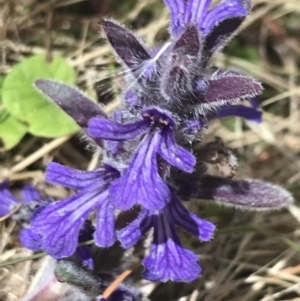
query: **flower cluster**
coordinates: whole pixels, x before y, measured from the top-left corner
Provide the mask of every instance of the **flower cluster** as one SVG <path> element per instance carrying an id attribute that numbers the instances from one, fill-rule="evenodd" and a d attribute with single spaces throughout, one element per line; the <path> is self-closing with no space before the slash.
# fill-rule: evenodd
<path id="1" fill-rule="evenodd" d="M 211 66 L 211 59 L 232 37 L 251 9 L 251 0 L 225 0 L 211 9 L 211 0 L 164 0 L 171 13 L 170 40 L 156 49 L 148 49 L 131 31 L 111 20 L 101 21 L 102 29 L 116 56 L 123 64 L 125 70 L 123 79 L 126 86 L 122 92 L 122 104 L 113 114 L 109 115 L 77 89 L 54 81 L 41 79 L 35 82 L 36 88 L 68 113 L 103 150 L 102 166 L 92 171 L 78 171 L 53 162 L 48 165 L 46 176 L 48 182 L 77 190 L 75 194 L 61 201 L 49 203 L 32 215 L 30 227 L 35 236 L 38 247 L 57 259 L 69 257 L 76 251 L 81 234 L 91 213 L 96 211 L 94 238 L 96 245 L 104 248 L 111 247 L 117 239 L 125 249 L 132 247 L 153 227 L 153 243 L 148 255 L 142 262 L 145 268 L 144 278 L 154 281 L 192 281 L 198 277 L 201 271 L 197 256 L 190 250 L 183 247 L 176 232 L 176 225 L 203 241 L 210 241 L 215 230 L 214 225 L 192 213 L 184 206 L 180 199 L 207 199 L 246 208 L 263 209 L 281 208 L 293 201 L 291 195 L 282 188 L 256 180 L 239 181 L 205 174 L 207 164 L 227 165 L 232 167 L 235 158 L 230 150 L 220 143 L 202 144 L 198 135 L 205 130 L 211 120 L 231 115 L 240 116 L 256 122 L 261 122 L 261 113 L 255 104 L 255 97 L 262 92 L 262 85 L 251 77 L 226 70 L 218 70 Z M 137 218 L 118 231 L 115 230 L 115 218 L 119 213 L 133 209 L 140 210 Z M 239 102 L 250 99 L 250 106 L 242 106 Z"/>

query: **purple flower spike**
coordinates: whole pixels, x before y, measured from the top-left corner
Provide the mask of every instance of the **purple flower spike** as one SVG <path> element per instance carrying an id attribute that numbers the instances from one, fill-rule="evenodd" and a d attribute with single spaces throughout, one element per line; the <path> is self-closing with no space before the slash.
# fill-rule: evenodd
<path id="1" fill-rule="evenodd" d="M 197 262 L 198 260 L 197 256 L 190 251 L 183 248 L 180 243 L 175 231 L 175 224 L 183 228 L 183 229 L 196 236 L 203 241 L 209 241 L 215 229 L 214 225 L 206 221 L 199 218 L 195 215 L 189 212 L 173 194 L 172 200 L 166 208 L 161 211 L 151 211 L 143 209 L 136 220 L 118 232 L 117 236 L 124 248 L 129 248 L 139 241 L 152 226 L 154 228 L 153 245 L 151 249 L 150 254 L 143 262 L 146 269 L 144 273 L 145 278 L 152 281 L 160 281 L 164 282 L 169 280 L 178 281 L 192 281 L 197 278 L 201 270 Z"/>
<path id="2" fill-rule="evenodd" d="M 20 205 L 20 202 L 13 196 L 9 190 L 8 181 L 2 181 L 4 182 L 0 183 L 0 217 L 2 217 L 8 214 L 18 205 Z"/>
<path id="3" fill-rule="evenodd" d="M 51 204 L 41 210 L 32 218 L 31 227 L 35 232 L 41 236 L 42 248 L 51 255 L 56 258 L 62 258 L 70 256 L 75 252 L 78 242 L 78 238 L 85 221 L 94 209 L 98 210 L 97 221 L 97 225 L 94 236 L 96 244 L 103 247 L 110 247 L 114 242 L 114 211 L 109 202 L 108 193 L 108 188 L 110 184 L 115 178 L 119 176 L 119 172 L 109 165 L 105 165 L 104 168 L 89 172 L 83 172 L 65 167 L 58 164 L 53 163 L 49 165 L 46 178 L 54 182 L 69 187 L 81 190 L 74 195 L 62 201 Z"/>
<path id="4" fill-rule="evenodd" d="M 89 119 L 96 116 L 100 116 L 106 118 L 106 115 L 97 104 L 88 98 L 78 89 L 74 87 L 51 80 L 46 80 L 42 79 L 40 80 L 36 80 L 34 84 L 36 88 L 46 96 L 49 100 L 54 102 L 58 105 L 69 115 L 75 120 L 80 127 L 86 128 L 88 123 Z"/>
<path id="5" fill-rule="evenodd" d="M 147 209 L 162 209 L 170 200 L 171 194 L 163 179 L 163 175 L 159 175 L 157 163 L 157 153 L 171 165 L 186 172 L 192 172 L 195 164 L 195 159 L 193 155 L 183 148 L 177 145 L 173 136 L 174 121 L 167 112 L 152 108 L 150 109 L 145 109 L 142 113 L 143 120 L 128 124 L 123 124 L 99 118 L 92 118 L 89 124 L 88 132 L 92 137 L 113 140 L 123 140 L 132 139 L 146 131 L 149 132 L 144 137 L 134 155 L 132 160 L 123 177 L 115 181 L 110 188 L 110 198 L 115 207 L 122 210 L 127 210 L 137 203 Z"/>
<path id="6" fill-rule="evenodd" d="M 204 176 L 201 180 L 200 188 L 197 193 L 197 198 L 205 199 L 214 201 L 224 205 L 233 206 L 239 208 L 244 208 L 250 210 L 260 210 L 281 209 L 293 203 L 293 197 L 288 191 L 278 186 L 258 180 L 251 179 L 241 180 L 232 180 L 224 178 L 212 176 Z"/>

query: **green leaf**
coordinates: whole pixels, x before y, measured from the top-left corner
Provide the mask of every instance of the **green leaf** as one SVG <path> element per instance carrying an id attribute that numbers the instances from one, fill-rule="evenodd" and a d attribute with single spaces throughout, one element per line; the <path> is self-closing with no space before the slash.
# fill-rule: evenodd
<path id="1" fill-rule="evenodd" d="M 26 133 L 27 131 L 27 126 L 22 123 L 14 117 L 9 114 L 5 108 L 1 108 L 3 109 L 0 109 L 0 139 L 3 144 L 5 149 L 8 150 L 16 146 Z"/>
<path id="2" fill-rule="evenodd" d="M 54 104 L 48 101 L 44 96 L 37 92 L 33 85 L 34 81 L 38 79 L 55 79 L 70 84 L 74 84 L 75 80 L 75 71 L 62 57 L 54 56 L 51 63 L 47 63 L 44 55 L 37 55 L 25 60 L 14 66 L 12 70 L 7 76 L 4 81 L 2 90 L 3 96 L 3 104 L 10 114 L 20 120 L 28 124 L 28 131 L 35 135 L 45 137 L 55 137 L 75 132 L 79 129 L 74 120 L 58 107 Z"/>

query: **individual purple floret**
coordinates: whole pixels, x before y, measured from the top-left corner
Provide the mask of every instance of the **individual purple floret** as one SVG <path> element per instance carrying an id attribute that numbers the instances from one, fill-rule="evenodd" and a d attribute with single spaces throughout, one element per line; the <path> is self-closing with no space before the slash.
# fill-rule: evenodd
<path id="1" fill-rule="evenodd" d="M 46 177 L 48 182 L 62 185 L 74 189 L 79 190 L 79 192 L 59 202 L 53 203 L 39 211 L 31 220 L 31 226 L 40 237 L 41 246 L 47 253 L 56 258 L 62 258 L 70 256 L 75 252 L 78 242 L 80 231 L 84 225 L 85 221 L 93 210 L 97 211 L 96 229 L 94 235 L 95 242 L 100 246 L 105 247 L 112 246 L 115 240 L 114 227 L 114 209 L 112 205 L 109 201 L 109 194 L 108 189 L 112 181 L 119 177 L 119 172 L 111 166 L 106 165 L 102 168 L 92 171 L 81 171 L 69 168 L 56 163 L 50 163 L 47 168 Z"/>
<path id="2" fill-rule="evenodd" d="M 215 227 L 213 224 L 196 216 L 190 212 L 183 206 L 178 198 L 174 194 L 170 203 L 164 210 L 151 211 L 143 209 L 135 221 L 134 221 L 126 227 L 119 231 L 118 238 L 125 249 L 135 245 L 146 233 L 150 228 L 154 227 L 153 242 L 149 256 L 144 259 L 143 264 L 145 267 L 144 277 L 149 280 L 154 281 L 160 281 L 165 282 L 169 280 L 176 281 L 185 281 L 190 282 L 197 278 L 201 270 L 198 264 L 198 257 L 191 251 L 183 248 L 176 233 L 175 226 L 179 226 L 202 241 L 209 241 L 212 237 Z"/>
<path id="3" fill-rule="evenodd" d="M 110 186 L 110 198 L 115 207 L 122 210 L 129 210 L 135 203 L 139 203 L 142 207 L 151 210 L 163 209 L 171 198 L 171 193 L 168 187 L 164 182 L 165 174 L 158 166 L 157 157 L 159 155 L 168 163 L 172 166 L 186 172 L 191 173 L 195 164 L 195 159 L 193 155 L 185 149 L 177 145 L 174 138 L 173 130 L 175 123 L 169 112 L 162 111 L 158 109 L 153 108 L 145 109 L 141 114 L 143 119 L 130 124 L 120 124 L 105 119 L 97 118 L 92 118 L 89 124 L 88 133 L 92 138 L 98 138 L 121 141 L 131 139 L 146 132 L 135 153 L 129 166 L 124 175 Z"/>

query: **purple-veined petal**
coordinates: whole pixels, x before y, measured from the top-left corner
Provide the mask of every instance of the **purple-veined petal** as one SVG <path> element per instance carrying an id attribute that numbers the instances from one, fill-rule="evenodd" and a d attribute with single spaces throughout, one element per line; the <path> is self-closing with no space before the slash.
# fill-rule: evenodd
<path id="1" fill-rule="evenodd" d="M 171 200 L 171 192 L 158 173 L 156 154 L 161 142 L 161 133 L 157 130 L 156 132 L 145 136 L 134 156 L 131 163 L 123 177 L 114 181 L 110 187 L 110 197 L 111 201 L 115 207 L 121 210 L 129 210 L 135 203 L 139 203 L 143 207 L 150 210 L 162 209 Z"/>
<path id="2" fill-rule="evenodd" d="M 200 29 L 201 25 L 210 5 L 212 1 L 213 0 L 200 0 L 202 1 L 196 0 L 188 0 L 186 4 L 186 8 L 184 16 L 185 21 L 189 23 L 188 24 L 192 23 L 196 25 L 197 23 Z M 190 16 L 190 20 L 189 18 L 188 16 Z"/>
<path id="3" fill-rule="evenodd" d="M 96 180 L 100 186 L 106 184 L 105 178 L 105 172 L 103 169 L 99 169 L 91 171 L 84 171 L 78 170 L 68 167 L 62 165 L 54 162 L 48 163 L 46 174 L 46 179 L 49 183 L 61 185 L 68 188 L 77 189 L 83 189 L 90 185 L 94 184 Z"/>
<path id="4" fill-rule="evenodd" d="M 127 226 L 119 231 L 117 235 L 118 239 L 121 243 L 124 248 L 127 249 L 135 245 L 151 227 L 152 225 L 152 217 L 147 210 L 143 209 L 142 210 L 137 218 Z"/>
<path id="5" fill-rule="evenodd" d="M 96 230 L 94 234 L 94 238 L 97 245 L 101 247 L 109 247 L 113 245 L 115 241 L 115 225 L 114 208 L 109 201 L 109 195 L 108 190 L 104 193 L 106 193 L 105 201 L 103 201 L 103 203 L 98 206 L 97 211 L 96 226 Z"/>
<path id="6" fill-rule="evenodd" d="M 177 36 L 184 27 L 186 23 L 184 23 L 185 9 L 185 4 L 183 0 L 164 0 L 165 4 L 166 4 L 170 11 L 171 20 L 170 23 L 170 31 L 173 36 Z"/>
<path id="7" fill-rule="evenodd" d="M 58 105 L 69 115 L 77 122 L 80 127 L 86 128 L 88 124 L 89 119 L 96 116 L 100 116 L 106 118 L 106 115 L 96 103 L 92 101 L 88 98 L 80 91 L 76 88 L 62 83 L 51 80 L 39 79 L 41 80 L 36 80 L 34 84 L 38 90 L 40 90 L 49 100 L 53 101 Z"/>
<path id="8" fill-rule="evenodd" d="M 234 116 L 241 117 L 254 122 L 258 123 L 262 122 L 262 112 L 258 110 L 251 107 L 247 107 L 242 105 L 227 105 L 229 106 L 225 106 L 217 111 L 212 113 L 208 114 L 207 119 L 211 120 L 214 119 L 226 117 L 230 116 Z"/>
<path id="9" fill-rule="evenodd" d="M 11 193 L 9 190 L 8 181 L 7 182 L 6 180 L 1 183 L 0 184 L 0 217 L 4 216 L 10 213 L 13 208 L 18 205 L 21 204 Z"/>
<path id="10" fill-rule="evenodd" d="M 209 87 L 206 93 L 204 98 L 204 102 L 208 105 L 215 105 L 219 104 L 223 105 L 229 103 L 246 99 L 253 97 L 261 93 L 262 87 L 260 83 L 250 77 L 243 76 L 239 76 L 235 74 L 225 74 L 221 76 L 214 79 L 209 80 Z"/>
<path id="11" fill-rule="evenodd" d="M 192 154 L 182 147 L 178 146 L 175 141 L 172 133 L 168 130 L 167 130 L 162 140 L 158 151 L 159 153 L 163 158 L 165 160 L 171 165 L 183 171 L 190 173 L 192 172 L 196 161 L 195 157 Z"/>
<path id="12" fill-rule="evenodd" d="M 108 193 L 100 191 L 97 183 L 96 183 L 93 190 L 90 186 L 88 191 L 84 190 L 66 199 L 49 205 L 44 208 L 32 218 L 31 225 L 31 229 L 42 237 L 42 247 L 47 253 L 55 258 L 63 258 L 72 255 L 75 251 L 78 244 L 78 239 L 80 230 L 89 214 L 106 199 Z"/>
<path id="13" fill-rule="evenodd" d="M 145 269 L 143 276 L 146 280 L 165 282 L 169 280 L 179 282 L 190 282 L 194 280 L 199 276 L 201 269 L 199 265 L 197 256 L 191 251 L 187 250 L 182 247 L 176 234 L 174 226 L 168 223 L 163 216 L 157 216 L 157 222 L 154 227 L 154 233 L 153 244 L 151 248 L 149 256 L 144 259 L 143 262 Z"/>
<path id="14" fill-rule="evenodd" d="M 37 202 L 41 201 L 41 196 L 37 189 L 34 186 L 30 185 L 25 185 L 22 190 L 22 195 L 24 202 L 25 206 L 26 205 L 30 204 L 32 201 L 37 201 Z"/>
<path id="15" fill-rule="evenodd" d="M 200 218 L 194 214 L 188 211 L 175 196 L 174 196 L 169 207 L 172 216 L 176 224 L 189 233 L 196 237 L 202 241 L 210 241 L 216 228 L 213 224 L 205 220 Z"/>
<path id="16" fill-rule="evenodd" d="M 88 128 L 88 135 L 94 138 L 99 138 L 103 139 L 108 140 L 122 141 L 132 139 L 146 131 L 149 126 L 149 122 L 146 120 L 141 120 L 133 123 L 125 124 L 119 123 L 105 119 L 95 117 L 90 120 Z"/>
<path id="17" fill-rule="evenodd" d="M 41 249 L 42 248 L 41 243 L 41 236 L 38 234 L 34 232 L 33 232 L 31 228 L 25 228 L 21 230 L 19 238 L 22 245 L 26 248 L 33 251 L 37 251 Z"/>
<path id="18" fill-rule="evenodd" d="M 168 241 L 162 244 L 157 245 L 153 245 L 150 251 L 150 255 L 143 260 L 143 264 L 145 267 L 145 271 L 142 277 L 150 281 L 155 281 L 164 282 L 168 281 L 183 282 L 191 282 L 195 280 L 199 275 L 201 273 L 201 269 L 197 262 L 198 258 L 192 251 L 185 249 L 180 245 L 176 244 L 173 240 L 169 239 Z"/>
<path id="19" fill-rule="evenodd" d="M 214 7 L 209 11 L 207 13 L 204 18 L 202 24 L 201 22 L 201 26 L 204 30 L 204 33 L 207 34 L 219 23 L 224 20 L 239 17 L 243 17 L 247 16 L 249 12 L 248 11 L 244 6 L 241 0 L 225 0 L 227 1 L 222 1 L 221 3 Z"/>
<path id="20" fill-rule="evenodd" d="M 201 179 L 201 186 L 198 192 L 197 198 L 205 199 L 214 201 L 224 205 L 227 205 L 250 210 L 274 210 L 286 207 L 293 203 L 293 197 L 288 191 L 276 185 L 253 179 L 235 180 L 213 176 L 206 176 Z"/>
<path id="21" fill-rule="evenodd" d="M 144 46 L 135 36 L 132 32 L 120 25 L 108 20 L 105 20 L 100 23 L 107 38 L 114 50 L 117 54 L 124 62 L 128 67 L 134 70 L 143 62 L 147 60 L 151 59 L 151 57 L 147 51 Z"/>

